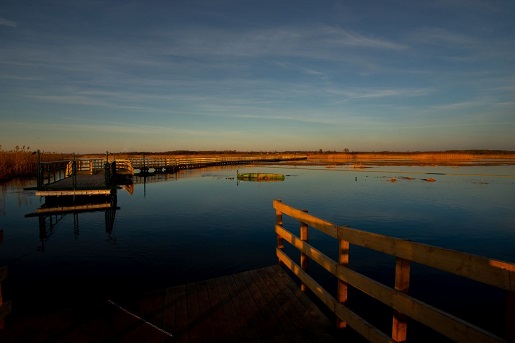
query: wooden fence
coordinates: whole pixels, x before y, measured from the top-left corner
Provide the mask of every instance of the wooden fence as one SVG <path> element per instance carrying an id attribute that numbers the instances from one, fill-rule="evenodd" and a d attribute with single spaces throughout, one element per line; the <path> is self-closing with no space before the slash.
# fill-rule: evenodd
<path id="1" fill-rule="evenodd" d="M 277 255 L 279 262 L 289 268 L 301 281 L 301 290 L 308 288 L 326 304 L 339 320 L 339 327 L 344 328 L 347 324 L 371 342 L 401 342 L 406 340 L 407 324 L 405 315 L 458 342 L 500 342 L 515 341 L 515 334 L 513 327 L 515 323 L 515 264 L 450 250 L 336 225 L 284 204 L 278 199 L 272 203 L 276 211 Z M 414 262 L 500 288 L 507 292 L 507 340 L 497 336 L 463 320 L 412 297 L 407 294 L 410 281 L 410 262 Z M 395 274 L 395 288 L 389 287 L 357 272 L 348 267 L 350 244 L 378 251 L 396 257 Z M 348 286 L 352 286 L 394 309 L 391 338 L 345 306 Z M 338 240 L 339 244 L 338 262 L 308 244 L 308 227 L 312 227 Z M 338 278 L 338 289 L 336 299 L 307 273 L 308 257 Z M 300 237 L 296 236 L 283 227 L 283 214 L 300 221 Z M 284 251 L 284 240 L 300 250 L 300 265 L 296 264 Z"/>

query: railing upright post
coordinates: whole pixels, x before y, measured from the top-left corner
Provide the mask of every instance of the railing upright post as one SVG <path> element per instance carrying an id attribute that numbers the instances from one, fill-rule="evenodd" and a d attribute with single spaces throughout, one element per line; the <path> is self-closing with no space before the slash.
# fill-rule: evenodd
<path id="1" fill-rule="evenodd" d="M 40 151 L 38 148 L 37 153 L 37 187 L 39 191 L 43 186 L 43 174 L 41 160 Z"/>
<path id="2" fill-rule="evenodd" d="M 410 261 L 402 258 L 396 257 L 395 280 L 395 289 L 399 291 L 404 293 L 408 293 L 409 289 L 410 277 Z M 395 341 L 400 342 L 406 341 L 407 331 L 407 323 L 405 315 L 394 309 L 393 321 L 392 328 L 392 337 Z"/>
<path id="3" fill-rule="evenodd" d="M 349 242 L 342 239 L 340 239 L 339 242 L 338 263 L 344 266 L 348 266 L 349 262 L 349 250 L 350 246 Z M 348 287 L 347 283 L 341 280 L 338 280 L 337 299 L 339 303 L 344 304 L 347 302 L 348 291 Z M 346 322 L 338 318 L 337 319 L 337 328 L 340 329 L 346 328 L 347 324 Z"/>
<path id="4" fill-rule="evenodd" d="M 282 212 L 276 209 L 276 226 L 283 226 L 283 217 Z M 284 239 L 279 235 L 277 235 L 277 248 L 280 250 L 284 251 Z M 279 258 L 279 265 L 283 265 L 283 263 Z M 280 200 L 274 200 L 277 202 L 283 202 Z"/>
<path id="5" fill-rule="evenodd" d="M 300 224 L 300 239 L 305 242 L 308 242 L 308 226 L 306 223 L 302 222 Z M 300 266 L 303 271 L 307 272 L 308 268 L 308 258 L 306 254 L 301 252 L 300 255 Z M 303 283 L 301 283 L 301 291 L 304 292 L 307 290 L 307 286 Z M 309 211 L 307 210 L 301 210 L 306 213 Z"/>

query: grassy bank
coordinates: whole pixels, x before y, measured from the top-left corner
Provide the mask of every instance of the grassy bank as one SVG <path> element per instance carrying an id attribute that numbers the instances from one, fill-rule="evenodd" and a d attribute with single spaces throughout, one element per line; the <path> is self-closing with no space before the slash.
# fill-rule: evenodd
<path id="1" fill-rule="evenodd" d="M 5 180 L 17 177 L 35 177 L 36 175 L 37 153 L 32 150 L 28 147 L 23 146 L 21 148 L 17 146 L 12 150 L 6 150 L 0 149 L 0 180 Z M 60 160 L 71 157 L 69 155 L 57 153 L 45 153 L 47 152 L 41 154 L 42 161 L 49 161 Z"/>
<path id="2" fill-rule="evenodd" d="M 435 152 L 369 152 L 335 153 L 318 153 L 308 154 L 308 161 L 315 163 L 324 163 L 347 164 L 351 163 L 362 164 L 403 165 L 459 165 L 492 164 L 515 164 L 515 151 L 437 151 Z"/>
<path id="3" fill-rule="evenodd" d="M 308 155 L 307 163 L 318 164 L 350 164 L 360 167 L 368 165 L 477 165 L 515 164 L 515 151 L 497 151 L 487 150 L 485 151 L 447 151 L 425 152 L 355 152 L 329 153 L 295 152 L 299 155 Z M 37 154 L 28 147 L 23 146 L 8 151 L 0 149 L 0 180 L 5 180 L 17 177 L 36 177 Z M 264 154 L 260 152 L 207 152 L 181 151 L 164 153 L 155 152 L 143 153 L 117 153 L 110 155 L 120 159 L 145 156 L 149 158 L 162 157 L 178 158 L 185 157 L 245 156 Z M 43 152 L 41 156 L 41 161 L 54 161 L 73 158 L 68 154 Z M 105 154 L 80 155 L 76 158 L 105 158 Z"/>

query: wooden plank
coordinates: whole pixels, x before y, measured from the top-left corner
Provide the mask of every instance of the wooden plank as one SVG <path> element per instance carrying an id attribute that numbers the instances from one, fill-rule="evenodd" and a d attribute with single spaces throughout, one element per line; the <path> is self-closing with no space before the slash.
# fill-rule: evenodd
<path id="1" fill-rule="evenodd" d="M 241 325 L 240 324 L 240 319 L 237 313 L 231 298 L 232 298 L 228 287 L 225 278 L 218 278 L 214 280 L 215 284 L 220 297 L 220 300 L 224 315 L 225 315 L 225 322 L 231 334 L 232 341 L 235 342 L 244 341 L 244 333 Z"/>
<path id="2" fill-rule="evenodd" d="M 177 300 L 176 293 L 176 288 L 172 287 L 167 289 L 166 290 L 164 306 L 163 321 L 163 329 L 171 333 L 175 334 L 176 326 L 177 326 L 176 321 L 176 304 Z"/>
<path id="3" fill-rule="evenodd" d="M 104 203 L 100 204 L 90 204 L 71 206 L 48 207 L 38 208 L 35 213 L 39 214 L 58 213 L 67 212 L 92 211 L 104 209 L 110 209 L 113 205 L 110 203 Z"/>
<path id="4" fill-rule="evenodd" d="M 36 191 L 35 194 L 37 196 L 79 196 L 100 195 L 110 195 L 112 191 L 111 189 L 100 189 L 82 190 L 78 189 L 74 190 L 46 190 Z"/>
<path id="5" fill-rule="evenodd" d="M 301 318 L 300 312 L 303 308 L 295 307 L 293 304 L 291 296 L 289 296 L 290 291 L 286 289 L 283 281 L 279 277 L 275 271 L 267 268 L 259 270 L 259 274 L 260 276 L 273 294 L 278 307 L 280 307 L 282 312 L 289 316 L 291 322 L 295 328 L 295 330 L 301 330 L 306 327 L 302 317 Z"/>
<path id="6" fill-rule="evenodd" d="M 276 226 L 276 233 L 289 243 L 301 251 L 325 269 L 334 275 L 336 275 L 336 262 L 324 254 L 307 243 L 302 241 L 297 237 L 282 227 Z"/>
<path id="7" fill-rule="evenodd" d="M 187 290 L 186 285 L 182 285 L 176 287 L 175 291 L 176 295 L 175 299 L 176 303 L 175 302 L 176 324 L 176 328 L 174 332 L 176 334 L 176 338 L 177 342 L 181 342 L 188 343 L 188 311 Z"/>
<path id="8" fill-rule="evenodd" d="M 161 290 L 155 291 L 149 294 L 147 294 L 140 304 L 140 317 L 141 317 L 154 325 L 158 328 L 163 328 L 163 320 L 166 289 Z M 165 336 L 163 333 L 156 329 L 152 330 L 148 330 L 147 336 L 146 338 L 148 342 L 154 342 L 159 343 L 164 342 Z"/>
<path id="9" fill-rule="evenodd" d="M 187 333 L 188 337 L 188 342 L 201 342 L 202 338 L 201 333 L 200 312 L 198 296 L 197 287 L 196 283 L 186 284 L 187 292 L 188 321 L 188 329 Z"/>
<path id="10" fill-rule="evenodd" d="M 254 301 L 256 307 L 253 315 L 257 317 L 258 316 L 261 318 L 260 323 L 262 323 L 262 332 L 271 335 L 281 334 L 284 333 L 281 323 L 277 319 L 274 312 L 272 312 L 268 304 L 261 291 L 257 286 L 250 272 L 245 272 L 241 274 L 241 275 L 245 283 L 250 296 Z M 261 338 L 263 338 L 264 334 Z"/>
<path id="11" fill-rule="evenodd" d="M 313 279 L 307 274 L 283 252 L 277 249 L 276 252 L 278 256 L 289 269 L 306 284 L 315 295 L 334 313 L 341 319 L 346 322 L 360 334 L 371 342 L 378 343 L 395 342 L 389 337 L 349 309 L 341 304 L 324 289 Z"/>
<path id="12" fill-rule="evenodd" d="M 351 243 L 428 266 L 437 269 L 491 285 L 502 289 L 515 291 L 515 264 L 496 260 L 470 254 L 395 238 L 357 230 L 346 227 L 338 227 L 338 238 L 347 240 Z"/>
<path id="13" fill-rule="evenodd" d="M 237 296 L 232 298 L 234 302 L 236 300 L 242 303 L 236 307 L 243 307 L 248 315 L 247 325 L 248 329 L 245 337 L 249 340 L 258 340 L 270 333 L 262 321 L 267 318 L 261 317 L 260 313 L 261 309 L 255 301 L 247 287 L 247 286 L 243 279 L 242 274 L 234 274 L 232 277 L 236 286 L 238 289 Z"/>
<path id="14" fill-rule="evenodd" d="M 331 324 L 329 320 L 305 293 L 306 292 L 301 291 L 298 286 L 288 274 L 278 265 L 275 266 L 273 266 L 274 271 L 279 275 L 285 285 L 289 288 L 292 293 L 303 306 L 305 308 L 299 313 L 304 313 L 303 319 L 307 325 L 304 330 L 308 329 L 311 332 L 315 334 L 318 340 L 331 341 L 335 339 L 327 333 L 331 329 Z"/>
<path id="15" fill-rule="evenodd" d="M 231 336 L 231 332 L 228 325 L 223 306 L 217 286 L 216 279 L 211 280 L 207 281 L 206 286 L 209 299 L 210 315 L 211 315 L 214 327 L 214 332 L 212 333 L 212 337 L 219 337 L 221 341 L 230 342 L 234 341 Z"/>
<path id="16" fill-rule="evenodd" d="M 198 323 L 199 331 L 201 332 L 200 336 L 203 341 L 206 341 L 212 338 L 215 334 L 215 326 L 213 322 L 213 313 L 208 293 L 208 289 L 206 281 L 201 281 L 196 284 L 196 291 L 198 295 L 199 313 L 199 318 Z"/>
<path id="17" fill-rule="evenodd" d="M 246 340 L 255 339 L 258 335 L 258 333 L 253 325 L 252 320 L 246 300 L 242 295 L 242 290 L 238 284 L 235 280 L 233 276 L 225 276 L 225 280 L 237 317 Z"/>
<path id="18" fill-rule="evenodd" d="M 265 282 L 265 281 L 257 270 L 251 270 L 249 274 L 264 300 L 267 303 L 270 310 L 274 315 L 275 318 L 280 325 L 279 334 L 285 334 L 293 332 L 297 329 L 296 327 L 284 310 L 277 302 L 274 293 L 277 288 L 269 283 Z"/>
<path id="19" fill-rule="evenodd" d="M 331 236 L 332 237 L 337 238 L 337 226 L 329 222 L 316 217 L 287 205 L 278 200 L 274 200 L 273 205 L 276 210 L 280 212 L 305 223 Z"/>

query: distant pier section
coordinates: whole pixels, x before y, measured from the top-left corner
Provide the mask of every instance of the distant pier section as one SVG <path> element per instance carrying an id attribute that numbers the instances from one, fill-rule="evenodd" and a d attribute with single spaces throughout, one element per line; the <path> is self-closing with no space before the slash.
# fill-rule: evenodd
<path id="1" fill-rule="evenodd" d="M 307 160 L 307 155 L 285 155 L 276 154 L 272 155 L 208 157 L 154 158 L 143 157 L 123 159 L 116 159 L 106 155 L 105 159 L 99 158 L 86 159 L 80 158 L 71 160 L 43 162 L 38 159 L 36 196 L 73 196 L 110 195 L 119 183 L 124 183 L 124 180 L 135 174 L 146 174 L 152 172 L 174 173 L 183 169 L 193 169 L 214 166 L 235 165 L 257 163 L 270 163 L 288 161 Z"/>

